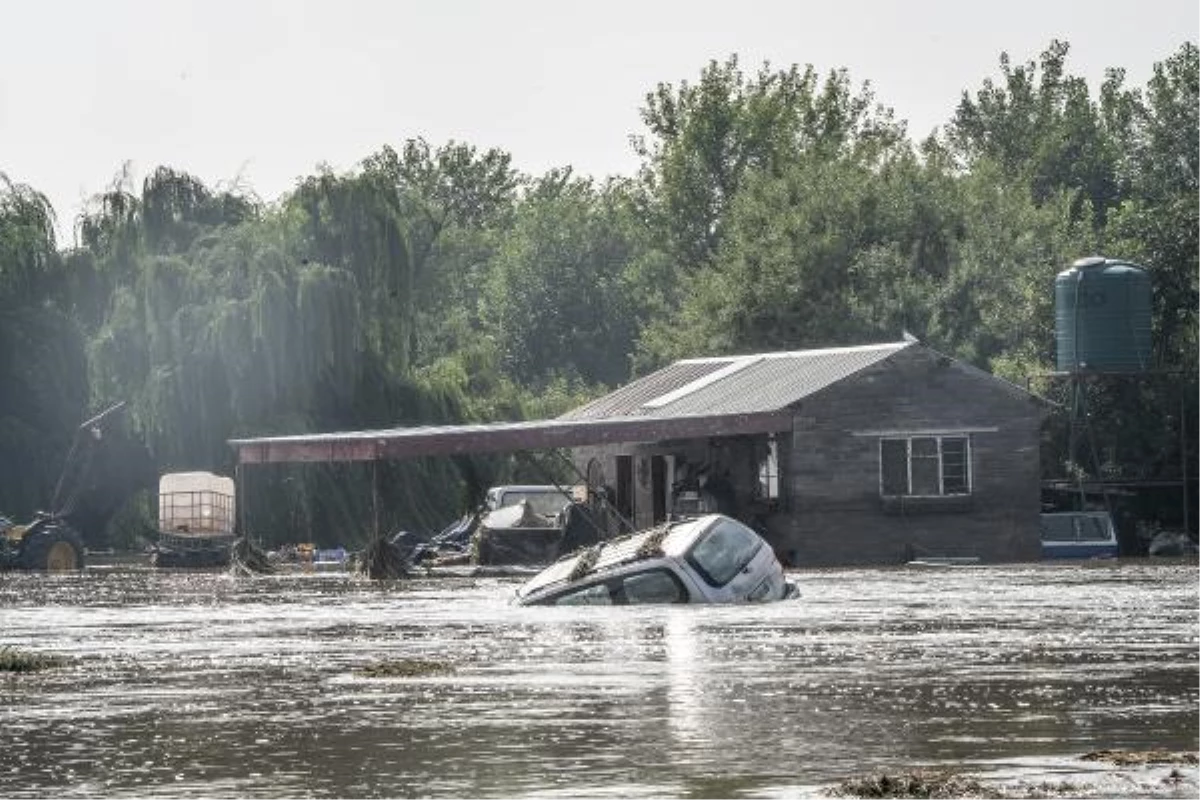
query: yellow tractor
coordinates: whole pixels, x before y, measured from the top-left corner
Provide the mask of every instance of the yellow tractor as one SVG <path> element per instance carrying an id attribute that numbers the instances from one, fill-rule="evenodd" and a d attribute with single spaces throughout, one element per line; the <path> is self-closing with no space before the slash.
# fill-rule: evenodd
<path id="1" fill-rule="evenodd" d="M 69 452 L 52 501 L 53 512 L 37 511 L 29 524 L 17 524 L 6 517 L 0 516 L 0 569 L 20 569 L 34 571 L 70 571 L 83 569 L 85 552 L 81 537 L 66 520 L 74 506 L 96 445 L 102 439 L 103 423 L 124 406 L 123 401 L 81 424 Z M 63 489 L 69 482 L 74 488 L 64 496 Z"/>
<path id="2" fill-rule="evenodd" d="M 62 519 L 45 512 L 36 512 L 34 521 L 25 525 L 14 524 L 6 518 L 0 516 L 0 565 L 7 569 L 21 569 L 35 571 L 70 571 L 82 569 L 84 565 L 84 548 L 79 534 Z"/>

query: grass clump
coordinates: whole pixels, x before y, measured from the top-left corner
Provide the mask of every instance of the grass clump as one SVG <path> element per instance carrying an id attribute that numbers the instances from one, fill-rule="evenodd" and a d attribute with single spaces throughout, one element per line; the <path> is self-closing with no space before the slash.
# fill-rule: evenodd
<path id="1" fill-rule="evenodd" d="M 59 656 L 30 652 L 6 645 L 0 647 L 0 672 L 26 673 L 49 669 L 61 666 L 66 662 Z"/>
<path id="2" fill-rule="evenodd" d="M 454 667 L 448 663 L 419 659 L 394 659 L 377 662 L 359 670 L 359 674 L 372 678 L 410 678 L 446 674 L 454 672 Z"/>
<path id="3" fill-rule="evenodd" d="M 1160 749 L 1144 751 L 1103 750 L 1089 752 L 1080 758 L 1085 761 L 1101 761 L 1124 767 L 1135 766 L 1169 764 L 1180 764 L 1197 765 L 1200 760 L 1195 752 L 1173 752 Z"/>
<path id="4" fill-rule="evenodd" d="M 996 798 L 1002 796 L 998 791 L 985 785 L 974 779 L 945 772 L 916 771 L 902 774 L 878 774 L 845 780 L 829 792 L 834 797 L 880 798 Z"/>

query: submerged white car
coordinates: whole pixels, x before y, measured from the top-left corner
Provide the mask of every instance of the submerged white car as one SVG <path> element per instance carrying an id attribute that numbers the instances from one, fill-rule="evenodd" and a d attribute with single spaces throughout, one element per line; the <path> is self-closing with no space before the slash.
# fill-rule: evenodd
<path id="1" fill-rule="evenodd" d="M 786 580 L 782 567 L 771 548 L 757 533 L 739 521 L 723 515 L 713 514 L 671 523 L 599 544 L 561 559 L 531 579 L 517 591 L 516 602 L 521 605 L 612 605 L 654 603 L 719 603 L 772 601 L 798 596 L 797 587 Z"/>

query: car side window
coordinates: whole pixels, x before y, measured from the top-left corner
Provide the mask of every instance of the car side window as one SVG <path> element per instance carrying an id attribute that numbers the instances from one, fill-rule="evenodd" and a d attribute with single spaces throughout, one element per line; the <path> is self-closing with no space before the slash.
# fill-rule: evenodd
<path id="1" fill-rule="evenodd" d="M 613 600 L 609 588 L 605 583 L 599 583 L 561 595 L 553 600 L 553 605 L 613 605 Z"/>
<path id="2" fill-rule="evenodd" d="M 752 531 L 734 520 L 722 519 L 698 541 L 687 555 L 688 560 L 708 583 L 715 587 L 722 587 L 735 577 L 751 560 L 763 544 L 762 540 Z"/>
<path id="3" fill-rule="evenodd" d="M 688 598 L 686 590 L 677 577 L 665 570 L 657 569 L 630 575 L 622 580 L 622 590 L 626 602 L 630 604 L 653 603 L 679 603 L 686 602 Z"/>

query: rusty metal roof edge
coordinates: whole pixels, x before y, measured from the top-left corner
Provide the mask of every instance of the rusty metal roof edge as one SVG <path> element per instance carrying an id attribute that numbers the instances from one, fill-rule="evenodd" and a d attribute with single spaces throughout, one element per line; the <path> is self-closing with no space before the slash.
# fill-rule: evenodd
<path id="1" fill-rule="evenodd" d="M 744 418 L 765 418 L 779 415 L 776 411 L 689 415 L 672 418 L 656 418 L 641 416 L 631 416 L 577 420 L 548 419 L 438 425 L 404 426 L 387 429 L 372 429 L 229 439 L 226 443 L 234 447 L 262 444 L 280 443 L 355 442 L 392 438 L 397 436 L 432 435 L 447 433 L 485 433 L 504 430 L 518 431 L 525 430 L 616 427 L 677 422 L 681 423 Z"/>
<path id="2" fill-rule="evenodd" d="M 587 420 L 541 420 L 441 426 L 422 426 L 381 430 L 352 431 L 228 440 L 228 444 L 238 451 L 240 463 L 350 461 L 534 449 L 542 449 L 713 436 L 739 435 L 791 430 L 791 414 L 788 410 L 765 412 L 684 416 L 664 419 L 640 416 Z"/>

